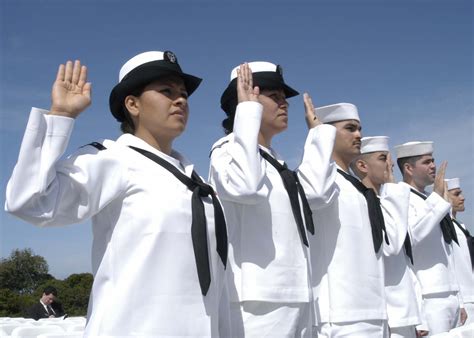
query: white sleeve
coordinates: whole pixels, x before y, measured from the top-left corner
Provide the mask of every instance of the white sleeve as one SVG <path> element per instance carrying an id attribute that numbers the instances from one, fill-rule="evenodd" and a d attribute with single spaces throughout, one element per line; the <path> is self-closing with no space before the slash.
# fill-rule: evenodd
<path id="1" fill-rule="evenodd" d="M 247 101 L 239 104 L 236 109 L 233 133 L 233 137 L 229 137 L 228 142 L 216 147 L 212 150 L 210 162 L 209 182 L 215 186 L 218 195 L 220 199 L 244 204 L 255 204 L 262 200 L 267 198 L 268 192 L 267 187 L 262 183 L 265 176 L 266 165 L 265 161 L 259 153 L 258 142 L 258 136 L 260 128 L 263 107 L 259 102 Z"/>
<path id="2" fill-rule="evenodd" d="M 410 190 L 406 185 L 401 184 L 387 183 L 382 186 L 380 196 L 381 204 L 387 236 L 390 244 L 388 246 L 384 241 L 383 250 L 385 255 L 397 255 L 403 246 L 407 234 L 408 222 L 408 210 Z"/>
<path id="3" fill-rule="evenodd" d="M 303 158 L 297 170 L 299 179 L 304 189 L 309 203 L 312 209 L 315 210 L 331 203 L 338 195 L 339 189 L 336 183 L 337 169 L 335 162 L 331 159 L 333 150 L 336 132 L 336 127 L 326 124 L 321 124 L 309 130 L 304 147 Z"/>
<path id="4" fill-rule="evenodd" d="M 67 146 L 74 124 L 74 119 L 65 117 L 46 115 L 47 111 L 33 108 L 31 112 L 20 150 L 18 160 L 7 186 L 6 195 L 5 210 L 26 221 L 40 226 L 49 225 L 62 225 L 79 222 L 93 215 L 124 189 L 118 161 L 111 159 L 99 163 L 96 159 L 98 151 L 88 154 L 84 147 L 78 153 L 84 153 L 62 161 L 58 160 L 63 154 Z"/>
<path id="5" fill-rule="evenodd" d="M 408 225 L 412 246 L 416 246 L 420 242 L 437 226 L 438 226 L 443 217 L 449 212 L 450 204 L 441 197 L 437 193 L 433 192 L 428 197 L 423 204 L 419 204 L 415 205 L 412 200 L 420 198 L 412 193 L 410 195 L 410 200 L 408 221 Z"/>

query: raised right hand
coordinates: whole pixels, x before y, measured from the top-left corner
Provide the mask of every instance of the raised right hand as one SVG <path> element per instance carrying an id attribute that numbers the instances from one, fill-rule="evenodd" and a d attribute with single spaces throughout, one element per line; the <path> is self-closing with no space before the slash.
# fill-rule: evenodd
<path id="1" fill-rule="evenodd" d="M 447 162 L 443 161 L 439 168 L 439 169 L 436 174 L 434 182 L 433 191 L 437 193 L 439 195 L 444 198 L 445 196 L 445 183 L 444 178 L 445 180 L 445 174 L 447 166 Z"/>
<path id="2" fill-rule="evenodd" d="M 305 109 L 305 118 L 308 128 L 309 129 L 313 128 L 321 124 L 321 121 L 320 121 L 315 113 L 316 110 L 314 106 L 311 98 L 309 94 L 308 93 L 304 93 L 303 97 Z"/>
<path id="3" fill-rule="evenodd" d="M 67 61 L 66 65 L 61 64 L 59 67 L 56 79 L 53 85 L 52 92 L 52 103 L 50 111 L 50 115 L 57 115 L 75 118 L 91 104 L 91 83 L 87 82 L 87 67 L 81 65 L 79 60 L 76 60 L 73 65 L 72 61 Z"/>
<path id="4" fill-rule="evenodd" d="M 387 157 L 386 164 L 386 168 L 384 172 L 384 182 L 387 183 L 395 183 L 395 179 L 393 174 L 393 170 L 394 164 L 393 164 L 390 152 L 388 152 Z"/>
<path id="5" fill-rule="evenodd" d="M 244 62 L 237 71 L 237 89 L 238 103 L 246 101 L 251 101 L 258 102 L 259 92 L 259 86 L 253 87 L 253 76 L 250 68 L 248 64 Z"/>

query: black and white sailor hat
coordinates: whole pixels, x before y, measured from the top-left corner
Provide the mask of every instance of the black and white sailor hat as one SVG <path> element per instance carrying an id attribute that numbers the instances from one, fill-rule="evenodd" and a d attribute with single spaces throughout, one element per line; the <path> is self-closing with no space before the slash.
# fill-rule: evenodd
<path id="1" fill-rule="evenodd" d="M 299 93 L 284 82 L 283 74 L 281 66 L 269 62 L 259 61 L 248 63 L 253 75 L 253 85 L 262 88 L 282 88 L 287 98 L 299 95 Z M 226 108 L 233 100 L 235 103 L 237 96 L 237 70 L 239 69 L 240 65 L 231 70 L 230 82 L 221 97 L 221 106 L 223 110 L 227 112 Z"/>
<path id="2" fill-rule="evenodd" d="M 149 51 L 137 55 L 133 57 L 124 64 L 120 70 L 119 77 L 119 82 L 112 90 L 109 99 L 109 107 L 114 117 L 121 123 L 124 119 L 124 113 L 122 107 L 125 97 L 129 95 L 134 90 L 139 87 L 146 85 L 155 80 L 161 77 L 171 75 L 175 75 L 183 79 L 188 95 L 191 95 L 197 88 L 203 79 L 184 73 L 179 66 L 176 55 L 169 51 Z"/>

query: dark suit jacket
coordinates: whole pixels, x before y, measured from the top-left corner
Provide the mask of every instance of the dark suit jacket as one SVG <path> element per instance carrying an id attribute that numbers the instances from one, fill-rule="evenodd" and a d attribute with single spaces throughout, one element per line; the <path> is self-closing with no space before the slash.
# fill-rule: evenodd
<path id="1" fill-rule="evenodd" d="M 40 319 L 41 318 L 47 318 L 50 316 L 42 304 L 38 301 L 33 305 L 29 308 L 28 308 L 26 312 L 27 312 L 26 318 L 32 318 L 36 320 Z M 55 317 L 60 317 L 64 315 L 64 311 L 60 302 L 52 302 L 51 306 L 55 312 Z"/>

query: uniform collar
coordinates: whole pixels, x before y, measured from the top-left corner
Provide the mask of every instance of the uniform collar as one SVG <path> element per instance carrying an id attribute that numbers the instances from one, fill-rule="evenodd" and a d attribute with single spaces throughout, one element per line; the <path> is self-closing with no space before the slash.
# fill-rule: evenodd
<path id="1" fill-rule="evenodd" d="M 189 177 L 194 169 L 194 165 L 187 160 L 183 155 L 176 150 L 172 149 L 171 155 L 168 155 L 160 151 L 153 147 L 143 140 L 131 134 L 127 133 L 122 135 L 118 138 L 116 142 L 120 144 L 128 146 L 132 146 L 146 150 L 162 158 L 172 164 L 181 171 L 185 173 Z"/>

